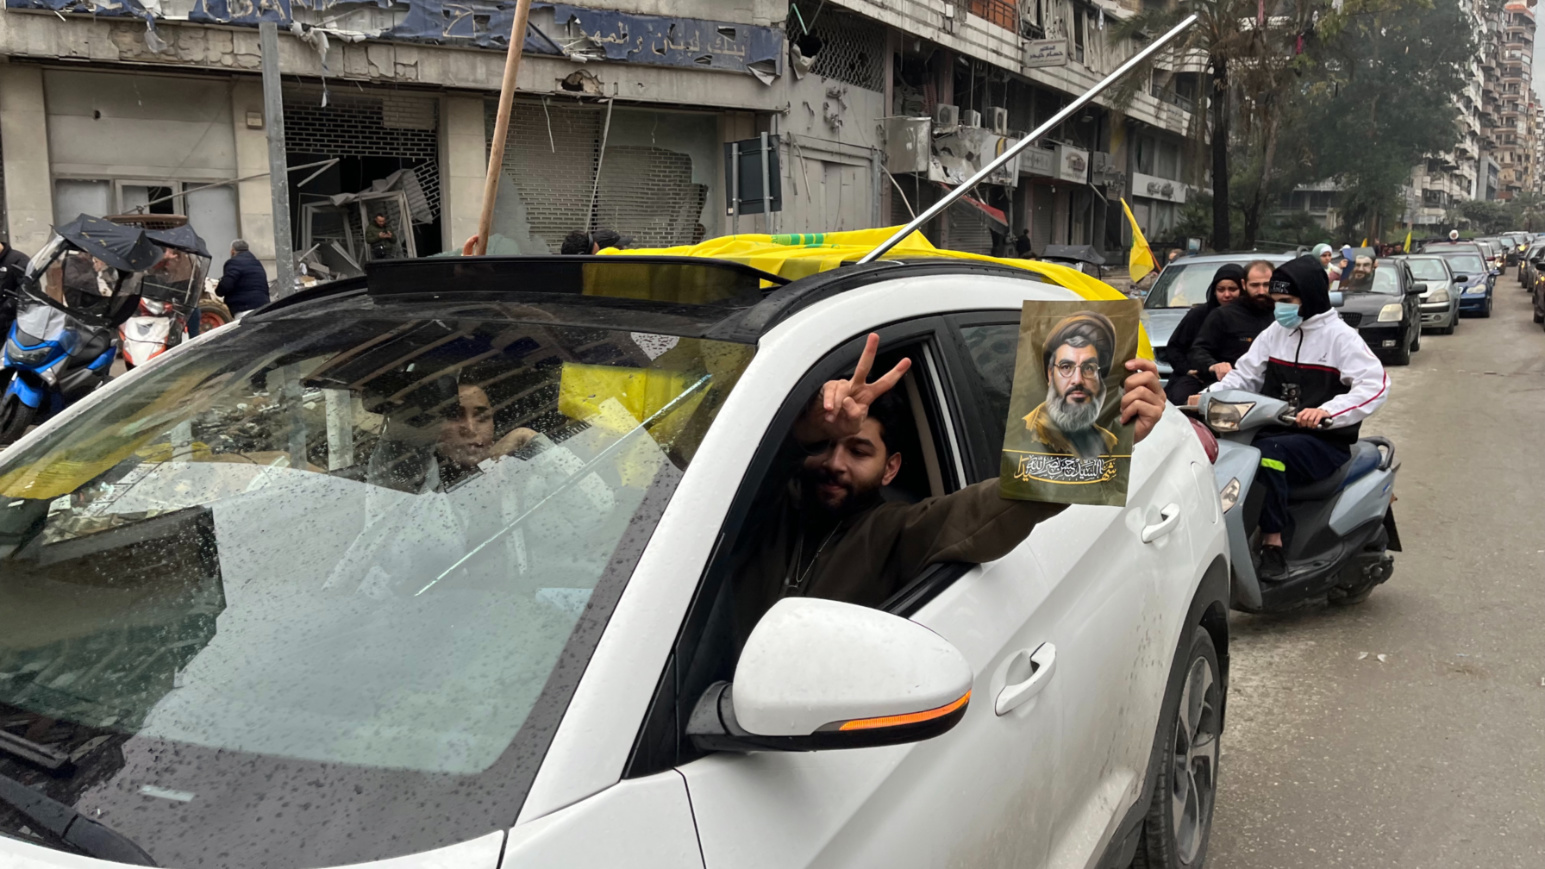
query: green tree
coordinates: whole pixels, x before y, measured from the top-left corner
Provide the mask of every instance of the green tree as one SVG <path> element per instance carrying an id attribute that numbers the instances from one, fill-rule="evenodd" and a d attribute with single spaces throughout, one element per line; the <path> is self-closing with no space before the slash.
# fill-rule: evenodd
<path id="1" fill-rule="evenodd" d="M 1346 230 L 1371 236 L 1381 235 L 1384 223 L 1404 208 L 1403 189 L 1408 183 L 1412 166 L 1451 149 L 1459 142 L 1458 111 L 1451 97 L 1462 89 L 1465 66 L 1473 60 L 1475 50 L 1468 21 L 1456 0 L 1347 0 L 1339 12 L 1324 16 L 1311 52 L 1314 65 L 1302 90 L 1303 121 L 1294 126 L 1295 147 L 1308 156 L 1316 178 L 1338 178 L 1342 187 L 1341 211 Z"/>
<path id="2" fill-rule="evenodd" d="M 1200 52 L 1206 56 L 1208 83 L 1205 94 L 1210 125 L 1210 175 L 1213 187 L 1210 240 L 1216 249 L 1228 249 L 1236 237 L 1230 205 L 1244 203 L 1248 216 L 1244 226 L 1245 241 L 1253 242 L 1260 225 L 1260 216 L 1280 187 L 1275 177 L 1275 157 L 1282 116 L 1278 110 L 1301 62 L 1296 57 L 1299 36 L 1309 28 L 1317 13 L 1330 10 L 1329 0 L 1195 0 L 1175 0 L 1156 6 L 1144 5 L 1146 10 L 1112 29 L 1112 40 L 1167 31 L 1185 17 L 1196 13 L 1199 21 L 1176 42 L 1173 56 L 1182 57 Z M 1231 185 L 1237 181 L 1244 186 L 1242 198 L 1231 197 Z M 1243 173 L 1234 164 L 1237 158 L 1246 163 Z M 1233 134 L 1237 122 L 1242 139 L 1238 143 Z"/>

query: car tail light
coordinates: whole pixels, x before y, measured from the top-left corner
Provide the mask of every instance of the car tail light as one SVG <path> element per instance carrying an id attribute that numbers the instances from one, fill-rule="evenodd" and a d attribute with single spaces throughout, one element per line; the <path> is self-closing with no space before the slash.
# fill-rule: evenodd
<path id="1" fill-rule="evenodd" d="M 1208 457 L 1210 463 L 1215 463 L 1218 456 L 1218 444 L 1213 432 L 1199 421 L 1193 418 L 1189 420 Z"/>

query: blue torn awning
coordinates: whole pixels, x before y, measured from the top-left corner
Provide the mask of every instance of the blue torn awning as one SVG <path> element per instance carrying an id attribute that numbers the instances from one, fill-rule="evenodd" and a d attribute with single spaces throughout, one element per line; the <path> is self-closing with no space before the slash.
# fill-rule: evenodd
<path id="1" fill-rule="evenodd" d="M 638 14 L 536 1 L 523 51 L 541 55 L 664 66 L 754 73 L 766 83 L 783 72 L 784 36 L 780 29 L 719 21 Z M 515 11 L 515 0 L 197 0 L 186 21 L 204 24 L 254 26 L 267 20 L 288 27 L 297 11 L 306 10 L 336 20 L 343 9 L 351 5 L 401 10 L 405 13 L 398 23 L 367 38 L 401 42 L 473 46 L 501 50 L 506 49 Z M 153 29 L 155 21 L 178 20 L 151 14 L 139 0 L 4 0 L 7 10 L 39 10 L 106 16 L 130 16 L 145 19 Z"/>

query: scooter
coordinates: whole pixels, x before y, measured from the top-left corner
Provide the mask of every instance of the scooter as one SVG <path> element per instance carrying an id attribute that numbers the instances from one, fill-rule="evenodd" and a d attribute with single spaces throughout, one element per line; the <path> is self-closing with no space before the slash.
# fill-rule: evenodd
<path id="1" fill-rule="evenodd" d="M 57 414 L 110 379 L 112 363 L 118 352 L 117 327 L 138 309 L 140 273 L 156 265 L 164 252 L 139 229 L 121 226 L 99 218 L 84 215 L 56 229 L 54 237 L 30 262 L 15 294 L 16 315 L 0 354 L 0 444 L 11 444 L 31 426 Z"/>
<path id="2" fill-rule="evenodd" d="M 122 355 L 127 367 L 131 368 L 144 363 L 188 339 L 189 322 L 198 315 L 198 299 L 204 285 L 211 258 L 202 240 L 188 224 L 169 229 L 148 231 L 148 238 L 164 249 L 163 258 L 144 275 L 140 285 L 141 295 L 137 311 L 118 328 Z M 200 323 L 194 322 L 193 327 L 195 334 Z"/>
<path id="3" fill-rule="evenodd" d="M 1259 538 L 1258 523 L 1266 492 L 1265 483 L 1256 484 L 1262 453 L 1250 443 L 1262 428 L 1296 425 L 1296 413 L 1287 402 L 1236 389 L 1203 393 L 1195 409 L 1187 409 L 1213 433 L 1219 444 L 1214 468 L 1233 561 L 1232 607 L 1250 613 L 1282 612 L 1321 598 L 1335 606 L 1361 603 L 1394 572 L 1393 552 L 1402 551 L 1392 509 L 1393 487 L 1399 467 L 1393 443 L 1384 437 L 1364 437 L 1353 446 L 1350 459 L 1330 477 L 1290 492 L 1291 532 L 1285 537 L 1287 573 L 1281 581 L 1263 581 L 1258 575 L 1253 557 Z"/>

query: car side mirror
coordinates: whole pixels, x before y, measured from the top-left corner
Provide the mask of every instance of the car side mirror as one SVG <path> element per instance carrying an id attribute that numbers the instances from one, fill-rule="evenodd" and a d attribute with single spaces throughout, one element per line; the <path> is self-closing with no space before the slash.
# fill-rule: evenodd
<path id="1" fill-rule="evenodd" d="M 1344 294 L 1340 291 L 1331 291 L 1329 294 L 1330 303 L 1332 307 L 1340 307 L 1345 303 Z"/>
<path id="2" fill-rule="evenodd" d="M 1425 294 L 1428 290 L 1428 284 L 1424 282 L 1419 282 L 1411 285 L 1408 290 L 1408 294 L 1412 294 L 1416 295 Z"/>
<path id="3" fill-rule="evenodd" d="M 1464 274 L 1454 274 L 1452 280 L 1453 278 L 1454 283 L 1461 284 L 1467 283 L 1469 280 L 1469 276 Z"/>
<path id="4" fill-rule="evenodd" d="M 757 750 L 803 751 L 869 747 L 916 742 L 944 734 L 963 718 L 970 698 L 973 674 L 964 656 L 950 643 L 924 626 L 876 609 L 824 599 L 793 597 L 780 600 L 756 624 L 741 654 L 732 683 L 716 682 L 703 693 L 688 720 L 687 735 L 700 750 L 746 751 Z"/>

